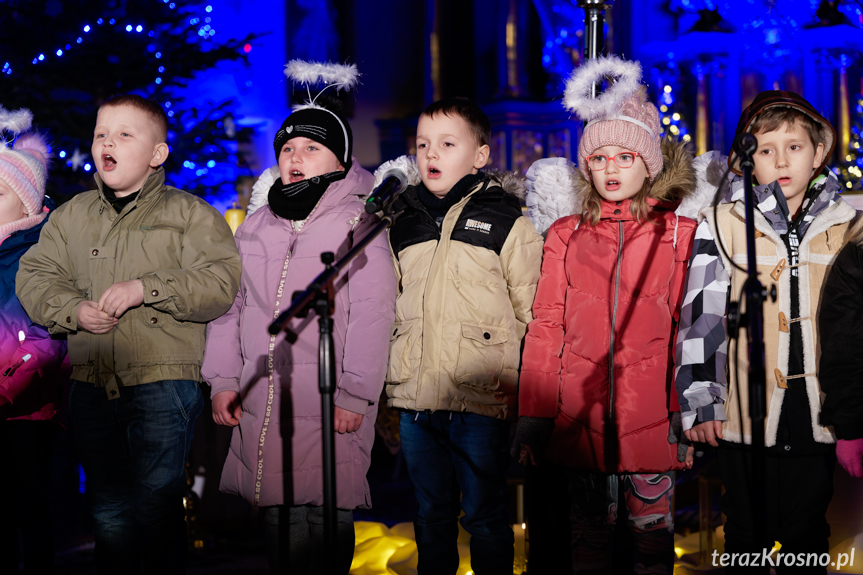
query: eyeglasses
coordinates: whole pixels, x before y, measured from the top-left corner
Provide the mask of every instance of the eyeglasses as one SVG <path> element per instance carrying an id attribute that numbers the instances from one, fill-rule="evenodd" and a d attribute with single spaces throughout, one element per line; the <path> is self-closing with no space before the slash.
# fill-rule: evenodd
<path id="1" fill-rule="evenodd" d="M 618 168 L 624 169 L 632 167 L 636 158 L 640 155 L 636 152 L 627 152 L 619 153 L 612 157 L 601 154 L 590 155 L 586 159 L 589 169 L 600 171 L 606 169 L 609 160 L 615 163 Z"/>

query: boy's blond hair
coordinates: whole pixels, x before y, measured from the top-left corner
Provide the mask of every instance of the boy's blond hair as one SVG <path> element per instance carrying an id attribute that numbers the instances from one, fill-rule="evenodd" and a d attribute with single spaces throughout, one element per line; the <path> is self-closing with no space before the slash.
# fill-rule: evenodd
<path id="1" fill-rule="evenodd" d="M 101 105 L 99 109 L 110 107 L 119 107 L 126 106 L 134 108 L 145 113 L 155 126 L 155 131 L 157 138 L 157 143 L 166 143 L 167 139 L 168 123 L 167 116 L 162 107 L 156 101 L 133 94 L 127 94 L 113 97 Z"/>

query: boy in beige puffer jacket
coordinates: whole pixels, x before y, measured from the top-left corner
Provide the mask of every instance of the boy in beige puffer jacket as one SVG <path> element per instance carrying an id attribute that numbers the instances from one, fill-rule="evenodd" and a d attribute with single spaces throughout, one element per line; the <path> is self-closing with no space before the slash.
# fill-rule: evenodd
<path id="1" fill-rule="evenodd" d="M 393 211 L 405 210 L 390 230 L 390 241 L 399 282 L 396 317 L 391 339 L 387 386 L 388 405 L 399 409 L 402 447 L 419 504 L 415 527 L 419 555 L 418 574 L 454 575 L 458 567 L 457 522 L 460 505 L 466 513 L 461 523 L 471 535 L 471 566 L 476 573 L 511 573 L 513 561 L 513 535 L 507 515 L 505 471 L 508 465 L 509 420 L 515 419 L 520 352 L 539 276 L 543 240 L 521 211 L 520 199 L 511 189 L 510 182 L 479 172 L 489 157 L 490 122 L 480 108 L 469 99 L 453 98 L 431 104 L 420 117 L 417 134 L 417 162 L 423 182 L 406 190 Z"/>

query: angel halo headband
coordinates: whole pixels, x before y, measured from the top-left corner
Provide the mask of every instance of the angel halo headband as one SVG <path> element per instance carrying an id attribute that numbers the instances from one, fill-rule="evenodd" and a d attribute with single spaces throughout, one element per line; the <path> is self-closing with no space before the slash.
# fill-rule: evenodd
<path id="1" fill-rule="evenodd" d="M 608 55 L 588 61 L 574 71 L 567 82 L 564 98 L 564 107 L 577 115 L 581 120 L 586 121 L 585 130 L 594 123 L 603 121 L 620 120 L 630 122 L 644 129 L 655 139 L 655 132 L 644 123 L 634 118 L 619 113 L 627 99 L 641 88 L 642 68 L 638 61 L 626 61 L 615 55 Z M 616 81 L 598 97 L 592 97 L 592 86 L 605 78 L 611 78 Z"/>
<path id="2" fill-rule="evenodd" d="M 33 116 L 29 109 L 23 108 L 13 111 L 6 109 L 0 104 L 0 150 L 9 147 L 9 142 L 2 141 L 2 136 L 4 132 L 10 133 L 13 138 L 18 135 L 25 132 L 31 128 Z"/>

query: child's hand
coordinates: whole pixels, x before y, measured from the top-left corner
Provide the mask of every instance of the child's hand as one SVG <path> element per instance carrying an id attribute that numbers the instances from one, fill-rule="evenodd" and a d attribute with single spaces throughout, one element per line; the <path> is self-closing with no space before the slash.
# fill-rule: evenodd
<path id="1" fill-rule="evenodd" d="M 109 287 L 102 295 L 98 303 L 98 309 L 104 311 L 109 315 L 118 318 L 130 308 L 138 306 L 142 304 L 144 300 L 144 290 L 142 281 L 138 279 L 116 283 Z"/>
<path id="2" fill-rule="evenodd" d="M 677 444 L 677 460 L 685 464 L 687 469 L 691 469 L 694 461 L 694 450 L 688 437 L 683 431 L 682 426 L 682 417 L 680 412 L 673 412 L 670 414 L 669 429 L 667 440 L 670 445 Z"/>
<path id="3" fill-rule="evenodd" d="M 685 465 L 687 469 L 691 469 L 694 462 L 694 454 L 695 450 L 693 446 L 689 445 L 686 451 L 685 460 Z"/>
<path id="4" fill-rule="evenodd" d="M 117 319 L 103 311 L 99 310 L 97 302 L 89 301 L 82 301 L 79 305 L 77 311 L 77 321 L 78 325 L 86 330 L 96 334 L 102 334 L 107 333 L 118 323 Z"/>
<path id="5" fill-rule="evenodd" d="M 339 407 L 335 405 L 334 414 L 334 429 L 339 433 L 350 433 L 358 430 L 363 419 L 363 415 L 352 412 Z"/>
<path id="6" fill-rule="evenodd" d="M 511 457 L 518 457 L 521 465 L 537 465 L 542 462 L 542 457 L 550 442 L 555 426 L 555 420 L 551 418 L 545 418 L 525 416 L 520 416 L 516 426 L 515 437 L 510 451 Z"/>
<path id="7" fill-rule="evenodd" d="M 233 391 L 224 391 L 216 394 L 212 399 L 212 408 L 213 418 L 216 424 L 234 427 L 239 424 L 239 419 L 242 415 L 242 410 L 239 393 Z"/>
<path id="8" fill-rule="evenodd" d="M 687 438 L 692 442 L 696 442 L 707 443 L 714 447 L 718 446 L 717 438 L 722 439 L 722 421 L 709 421 L 697 425 L 684 432 Z"/>
<path id="9" fill-rule="evenodd" d="M 519 463 L 526 466 L 529 464 L 536 466 L 538 465 L 537 459 L 534 455 L 532 450 L 530 446 L 524 445 L 520 448 L 519 459 Z"/>

